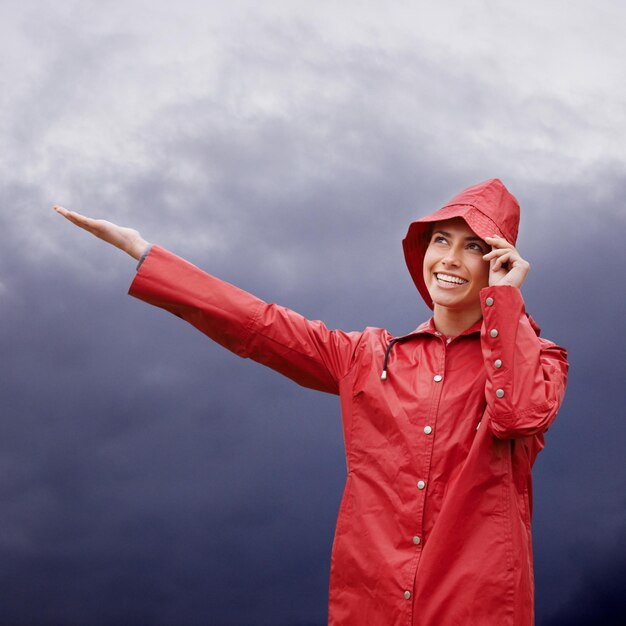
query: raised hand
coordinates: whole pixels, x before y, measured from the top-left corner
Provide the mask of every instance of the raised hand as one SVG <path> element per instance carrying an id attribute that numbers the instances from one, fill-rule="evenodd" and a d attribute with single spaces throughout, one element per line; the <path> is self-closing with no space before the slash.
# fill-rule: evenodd
<path id="1" fill-rule="evenodd" d="M 530 264 L 526 260 L 522 258 L 517 249 L 504 238 L 494 235 L 495 236 L 485 238 L 486 243 L 492 246 L 492 250 L 483 256 L 483 259 L 490 262 L 489 283 L 490 286 L 499 285 L 510 285 L 519 288 L 521 287 L 530 269 Z"/>
<path id="2" fill-rule="evenodd" d="M 110 244 L 122 250 L 134 258 L 138 260 L 149 246 L 149 242 L 143 239 L 138 231 L 130 228 L 119 226 L 111 222 L 101 219 L 92 219 L 58 205 L 54 205 L 53 209 L 75 225 Z"/>

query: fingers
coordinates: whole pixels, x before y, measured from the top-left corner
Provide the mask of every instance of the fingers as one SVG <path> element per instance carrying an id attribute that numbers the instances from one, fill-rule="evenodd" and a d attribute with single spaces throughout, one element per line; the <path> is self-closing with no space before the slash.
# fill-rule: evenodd
<path id="1" fill-rule="evenodd" d="M 483 255 L 483 259 L 487 261 L 502 255 L 510 253 L 513 250 L 510 248 L 494 248 L 489 252 Z"/>
<path id="2" fill-rule="evenodd" d="M 489 237 L 485 237 L 485 242 L 493 247 L 487 254 L 483 255 L 484 260 L 490 262 L 490 285 L 503 284 L 507 284 L 520 288 L 530 270 L 530 264 L 521 256 L 516 248 L 504 238 L 496 235 Z"/>
<path id="3" fill-rule="evenodd" d="M 512 247 L 514 246 L 505 239 L 505 238 L 500 236 L 496 234 L 494 234 L 494 235 L 486 237 L 485 236 L 485 241 L 489 241 L 498 242 Z"/>
<path id="4" fill-rule="evenodd" d="M 58 205 L 53 205 L 53 209 L 58 213 L 69 219 L 83 218 L 85 217 L 74 211 L 71 211 L 62 206 Z"/>
<path id="5" fill-rule="evenodd" d="M 490 267 L 494 270 L 498 269 L 521 259 L 521 258 L 514 248 L 501 248 L 499 249 L 495 249 L 483 256 L 483 259 L 492 263 Z"/>
<path id="6" fill-rule="evenodd" d="M 493 250 L 488 254 L 483 256 L 484 260 L 491 262 L 491 269 L 495 271 L 501 268 L 506 267 L 511 268 L 521 266 L 530 268 L 530 264 L 525 260 L 521 256 L 515 248 L 511 247 L 512 248 L 504 248 Z"/>
<path id="7" fill-rule="evenodd" d="M 71 211 L 59 205 L 55 205 L 53 209 L 75 225 L 96 235 L 101 229 L 102 231 L 103 220 L 96 220 L 82 215 L 74 211 Z"/>
<path id="8" fill-rule="evenodd" d="M 151 244 L 142 238 L 138 231 L 127 227 L 122 227 L 109 221 L 101 219 L 92 219 L 73 211 L 70 211 L 59 205 L 55 205 L 53 209 L 75 225 L 104 241 L 122 250 L 134 258 L 139 259 L 140 257 Z"/>
<path id="9" fill-rule="evenodd" d="M 485 240 L 488 244 L 492 246 L 492 250 L 483 256 L 483 260 L 490 261 L 494 259 L 499 259 L 497 265 L 501 266 L 508 262 L 512 262 L 518 260 L 522 261 L 523 259 L 515 247 L 504 238 L 495 235 L 492 237 L 486 237 Z"/>
<path id="10" fill-rule="evenodd" d="M 54 205 L 53 209 L 67 219 L 77 225 L 83 225 L 88 219 L 76 212 L 67 209 L 59 205 Z"/>
<path id="11" fill-rule="evenodd" d="M 502 268 L 508 268 L 513 262 L 513 256 L 511 251 L 505 250 L 501 250 L 502 254 L 501 254 L 496 257 L 492 257 L 493 261 L 491 267 L 491 271 L 497 271 Z"/>
<path id="12" fill-rule="evenodd" d="M 77 221 L 77 217 L 79 214 L 68 210 L 60 205 L 55 205 L 53 208 L 55 211 L 73 223 L 78 225 Z"/>
<path id="13" fill-rule="evenodd" d="M 504 238 L 496 235 L 489 237 L 485 237 L 485 242 L 492 246 L 495 249 L 510 248 L 514 249 L 514 246 L 510 243 Z"/>

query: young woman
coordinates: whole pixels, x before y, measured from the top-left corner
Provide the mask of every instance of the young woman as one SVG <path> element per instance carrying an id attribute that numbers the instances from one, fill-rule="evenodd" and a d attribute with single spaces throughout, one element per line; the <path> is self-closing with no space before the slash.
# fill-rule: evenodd
<path id="1" fill-rule="evenodd" d="M 567 371 L 566 351 L 539 336 L 539 328 L 526 313 L 520 290 L 530 267 L 515 248 L 519 219 L 519 204 L 499 180 L 493 179 L 466 189 L 438 211 L 411 224 L 403 244 L 408 268 L 419 291 L 434 314 L 410 334 L 396 338 L 384 329 L 370 328 L 353 334 L 331 329 L 277 305 L 269 304 L 202 271 L 159 246 L 150 246 L 136 231 L 85 217 L 57 206 L 56 210 L 70 221 L 141 260 L 130 294 L 171 311 L 240 356 L 253 358 L 305 386 L 340 395 L 348 472 L 333 544 L 329 601 L 329 624 L 346 626 L 470 626 L 527 626 L 534 622 L 531 522 L 532 503 L 531 468 L 564 395 Z"/>

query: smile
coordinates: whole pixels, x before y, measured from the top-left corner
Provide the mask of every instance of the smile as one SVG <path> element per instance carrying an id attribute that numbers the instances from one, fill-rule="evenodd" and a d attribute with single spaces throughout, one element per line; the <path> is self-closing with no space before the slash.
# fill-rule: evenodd
<path id="1" fill-rule="evenodd" d="M 435 278 L 440 282 L 447 284 L 462 285 L 467 283 L 470 281 L 461 278 L 443 273 L 435 273 Z"/>

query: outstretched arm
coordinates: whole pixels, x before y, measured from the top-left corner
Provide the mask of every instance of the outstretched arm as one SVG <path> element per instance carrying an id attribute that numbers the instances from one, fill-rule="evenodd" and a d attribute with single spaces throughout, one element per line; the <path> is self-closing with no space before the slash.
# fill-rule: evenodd
<path id="1" fill-rule="evenodd" d="M 346 376 L 354 361 L 364 333 L 347 333 L 340 330 L 329 330 L 320 320 L 309 320 L 289 309 L 272 303 L 268 303 L 202 270 L 159 246 L 154 245 L 135 276 L 129 291 L 130 295 L 162 308 L 187 321 L 213 340 L 241 357 L 250 358 L 290 378 L 302 386 L 338 395 L 341 380 Z"/>
<path id="2" fill-rule="evenodd" d="M 120 249 L 136 259 L 140 259 L 142 255 L 149 247 L 150 243 L 143 239 L 138 231 L 130 228 L 119 226 L 111 222 L 100 219 L 92 219 L 58 205 L 54 205 L 53 209 L 74 224 L 106 242 Z"/>
<path id="3" fill-rule="evenodd" d="M 53 209 L 76 225 L 139 260 L 149 248 L 149 253 L 135 276 L 129 293 L 147 302 L 165 309 L 186 320 L 212 339 L 238 355 L 251 358 L 289 377 L 304 386 L 337 394 L 339 382 L 349 368 L 362 334 L 327 329 L 320 321 L 310 321 L 288 309 L 264 302 L 253 296 L 200 270 L 191 264 L 156 245 L 152 246 L 134 229 L 122 227 L 105 220 L 89 218 L 56 205 Z"/>

